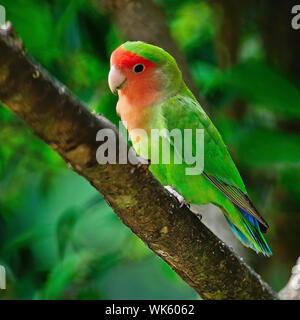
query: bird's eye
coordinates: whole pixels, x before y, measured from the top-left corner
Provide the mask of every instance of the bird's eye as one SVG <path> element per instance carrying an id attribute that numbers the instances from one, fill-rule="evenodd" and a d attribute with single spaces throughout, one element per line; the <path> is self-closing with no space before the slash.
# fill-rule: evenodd
<path id="1" fill-rule="evenodd" d="M 135 73 L 139 73 L 143 71 L 144 71 L 145 67 L 143 64 L 136 64 L 133 68 L 133 70 Z"/>

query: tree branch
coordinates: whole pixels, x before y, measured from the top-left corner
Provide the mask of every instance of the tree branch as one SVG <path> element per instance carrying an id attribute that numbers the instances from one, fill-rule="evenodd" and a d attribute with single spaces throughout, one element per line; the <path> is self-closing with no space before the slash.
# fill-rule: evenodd
<path id="1" fill-rule="evenodd" d="M 100 144 L 96 140 L 96 134 L 100 129 L 110 128 L 117 134 L 116 128 L 102 116 L 95 116 L 78 101 L 70 91 L 49 75 L 25 53 L 21 41 L 14 35 L 11 26 L 7 25 L 0 33 L 0 100 L 28 124 L 32 131 L 47 143 L 69 163 L 76 172 L 87 179 L 103 196 L 118 216 L 146 245 L 171 266 L 173 270 L 205 299 L 277 299 L 276 295 L 266 283 L 208 229 L 186 208 L 180 208 L 177 202 L 150 173 L 147 165 L 142 164 L 136 156 L 137 165 L 127 164 L 111 164 L 99 165 L 96 160 L 96 151 Z M 117 143 L 129 148 L 124 140 L 120 139 Z"/>

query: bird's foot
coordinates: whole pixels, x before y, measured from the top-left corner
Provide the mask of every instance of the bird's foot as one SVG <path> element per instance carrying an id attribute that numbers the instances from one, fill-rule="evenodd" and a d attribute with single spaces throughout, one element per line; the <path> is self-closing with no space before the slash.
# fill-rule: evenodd
<path id="1" fill-rule="evenodd" d="M 202 218 L 202 214 L 198 211 L 200 211 L 200 208 L 201 206 L 193 204 L 190 205 L 190 210 L 201 222 Z"/>
<path id="2" fill-rule="evenodd" d="M 196 217 L 201 221 L 202 219 L 202 215 L 199 213 L 193 212 Z"/>
<path id="3" fill-rule="evenodd" d="M 173 187 L 169 186 L 164 186 L 164 188 L 176 198 L 180 205 L 180 209 L 181 208 L 184 206 L 188 207 L 189 208 L 190 208 L 190 204 L 185 201 L 184 197 L 177 192 Z"/>

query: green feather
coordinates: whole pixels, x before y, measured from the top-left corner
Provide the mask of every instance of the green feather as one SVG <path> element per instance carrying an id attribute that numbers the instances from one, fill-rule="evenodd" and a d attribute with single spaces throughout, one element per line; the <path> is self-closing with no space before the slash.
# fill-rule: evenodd
<path id="1" fill-rule="evenodd" d="M 175 164 L 173 160 L 170 164 L 151 164 L 150 169 L 163 185 L 170 185 L 180 193 L 188 203 L 200 205 L 211 203 L 219 207 L 229 221 L 236 234 L 240 234 L 240 239 L 243 243 L 257 251 L 269 256 L 271 252 L 262 234 L 268 229 L 268 225 L 251 202 L 242 179 L 226 147 L 220 134 L 183 81 L 179 70 L 173 57 L 162 49 L 142 42 L 127 42 L 122 45 L 124 49 L 129 50 L 154 62 L 165 79 L 166 84 L 161 90 L 165 93 L 163 101 L 151 107 L 155 116 L 151 124 L 151 129 L 166 129 L 170 131 L 176 128 L 180 130 L 193 129 L 193 141 L 195 141 L 196 129 L 204 129 L 204 172 L 200 175 L 185 175 L 185 169 L 192 166 L 184 162 L 181 150 L 177 150 L 168 135 L 161 138 L 167 142 L 171 142 L 171 151 L 173 155 L 182 156 L 183 164 Z M 252 225 L 242 210 L 257 220 L 257 224 Z M 135 146 L 138 153 L 143 153 L 139 147 Z"/>

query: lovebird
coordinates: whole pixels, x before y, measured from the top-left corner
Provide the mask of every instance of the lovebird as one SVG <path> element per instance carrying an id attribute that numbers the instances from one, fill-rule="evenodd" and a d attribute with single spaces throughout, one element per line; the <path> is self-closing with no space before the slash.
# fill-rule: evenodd
<path id="1" fill-rule="evenodd" d="M 151 140 L 148 135 L 138 135 L 136 129 L 141 129 L 150 134 L 154 128 L 162 131 L 161 139 L 169 142 L 171 157 L 170 163 L 165 163 L 161 160 L 154 164 L 150 155 L 151 164 L 148 168 L 158 180 L 181 201 L 187 204 L 203 205 L 211 203 L 220 208 L 234 233 L 244 245 L 266 256 L 273 255 L 263 235 L 269 227 L 248 196 L 244 183 L 234 163 L 220 134 L 185 83 L 181 73 L 174 58 L 162 48 L 139 41 L 129 41 L 116 48 L 111 55 L 108 81 L 111 91 L 119 96 L 116 109 L 129 133 L 135 152 L 145 158 L 149 158 L 149 150 L 154 147 L 155 140 Z M 171 132 L 174 128 L 184 133 L 185 129 L 191 129 L 193 133 L 192 137 L 194 141 L 196 129 L 202 129 L 204 133 L 204 166 L 200 174 L 186 174 L 186 168 L 190 168 L 191 164 L 186 160 L 177 146 L 166 132 Z M 182 158 L 182 163 L 178 164 L 174 159 Z M 193 140 L 192 147 L 196 144 Z"/>

